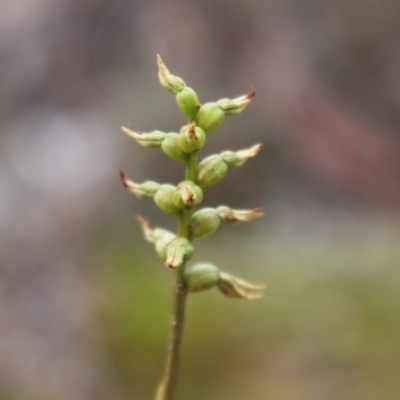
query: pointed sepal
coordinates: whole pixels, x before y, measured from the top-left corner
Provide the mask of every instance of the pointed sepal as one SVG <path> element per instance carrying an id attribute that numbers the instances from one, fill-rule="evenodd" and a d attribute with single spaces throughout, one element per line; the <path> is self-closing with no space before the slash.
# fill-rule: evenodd
<path id="1" fill-rule="evenodd" d="M 261 208 L 256 208 L 249 210 L 241 210 L 233 209 L 227 206 L 219 206 L 216 210 L 222 222 L 229 224 L 237 224 L 237 223 L 250 221 L 256 218 L 260 217 L 264 215 L 264 213 Z"/>
<path id="2" fill-rule="evenodd" d="M 186 86 L 185 82 L 179 77 L 172 75 L 167 68 L 159 54 L 156 55 L 157 59 L 158 71 L 159 80 L 162 86 L 163 87 L 168 90 L 175 94 L 181 92 Z"/>
<path id="3" fill-rule="evenodd" d="M 217 103 L 226 115 L 236 115 L 242 112 L 248 105 L 255 96 L 254 91 L 251 86 L 247 94 L 238 97 L 233 99 L 229 99 L 225 98 L 218 101 Z"/>
<path id="4" fill-rule="evenodd" d="M 152 198 L 155 196 L 161 185 L 155 182 L 151 181 L 147 181 L 143 183 L 139 184 L 132 181 L 127 178 L 124 172 L 120 169 L 120 178 L 123 185 L 127 189 L 138 197 L 144 199 Z"/>
<path id="5" fill-rule="evenodd" d="M 263 294 L 258 292 L 265 289 L 266 285 L 255 285 L 227 273 L 220 272 L 219 280 L 217 285 L 220 291 L 225 295 L 229 297 L 246 299 L 247 300 L 254 300 L 262 298 Z"/>
<path id="6" fill-rule="evenodd" d="M 261 144 L 256 144 L 247 149 L 240 150 L 235 152 L 231 151 L 226 151 L 220 154 L 229 167 L 239 167 L 243 165 L 247 160 L 255 156 L 259 152 L 263 145 Z"/>

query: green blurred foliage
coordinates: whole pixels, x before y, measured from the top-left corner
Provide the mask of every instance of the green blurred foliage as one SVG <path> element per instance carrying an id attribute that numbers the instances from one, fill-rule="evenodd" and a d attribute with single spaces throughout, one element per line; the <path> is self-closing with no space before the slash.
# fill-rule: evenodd
<path id="1" fill-rule="evenodd" d="M 322 251 L 276 252 L 266 257 L 261 248 L 248 262 L 238 253 L 242 244 L 226 235 L 216 234 L 214 241 L 201 240 L 201 249 L 211 243 L 207 254 L 209 262 L 226 258 L 230 265 L 223 268 L 248 279 L 260 274 L 268 284 L 266 296 L 262 301 L 249 302 L 225 298 L 215 290 L 194 294 L 189 297 L 179 397 L 188 400 L 218 399 L 241 400 L 245 399 L 298 400 L 366 400 L 397 399 L 400 392 L 398 373 L 400 369 L 400 285 L 398 235 L 377 241 L 366 234 L 337 249 L 338 262 L 328 258 Z M 126 222 L 96 238 L 91 259 L 94 297 L 98 305 L 98 328 L 102 335 L 104 360 L 119 379 L 128 399 L 150 399 L 164 367 L 171 299 L 172 275 L 156 257 L 150 244 L 145 243 Z M 264 260 L 266 265 L 262 269 L 258 264 Z M 221 254 L 220 248 L 225 248 L 226 254 Z"/>

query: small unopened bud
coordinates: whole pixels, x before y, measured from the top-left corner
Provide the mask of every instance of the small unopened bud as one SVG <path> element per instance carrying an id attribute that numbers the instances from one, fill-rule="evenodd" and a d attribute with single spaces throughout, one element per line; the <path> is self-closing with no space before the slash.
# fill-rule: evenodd
<path id="1" fill-rule="evenodd" d="M 214 102 L 210 102 L 205 104 L 201 106 L 196 116 L 195 120 L 197 125 L 203 129 L 206 134 L 218 128 L 223 122 L 225 117 L 225 113 L 218 104 Z"/>
<path id="2" fill-rule="evenodd" d="M 148 223 L 149 222 L 138 215 L 138 220 L 142 227 L 146 240 L 150 242 L 150 243 L 154 243 L 156 252 L 161 259 L 165 261 L 167 257 L 167 245 L 177 236 L 169 231 L 159 228 L 151 229 Z"/>
<path id="3" fill-rule="evenodd" d="M 140 134 L 135 132 L 135 131 L 128 129 L 124 127 L 121 127 L 122 131 L 128 135 L 129 136 L 133 138 L 141 145 L 147 148 L 149 148 L 160 147 L 166 135 L 164 132 L 158 131 L 157 130 L 149 133 L 144 133 Z"/>
<path id="4" fill-rule="evenodd" d="M 196 238 L 203 237 L 211 234 L 215 232 L 218 228 L 221 222 L 220 218 L 216 209 L 210 208 L 204 208 L 194 213 L 191 219 L 190 229 L 190 233 L 191 237 Z"/>
<path id="5" fill-rule="evenodd" d="M 125 174 L 121 169 L 120 171 L 120 178 L 123 184 L 130 192 L 134 194 L 138 197 L 144 199 L 153 198 L 156 194 L 160 187 L 160 184 L 152 181 L 147 181 L 141 184 L 136 183 L 128 179 Z"/>
<path id="6" fill-rule="evenodd" d="M 254 300 L 262 298 L 263 294 L 256 292 L 265 289 L 265 285 L 254 285 L 247 282 L 243 280 L 226 273 L 220 272 L 219 280 L 217 285 L 220 291 L 225 295 L 229 297 L 237 298 L 241 298 L 249 300 Z"/>
<path id="7" fill-rule="evenodd" d="M 211 264 L 207 263 L 202 263 L 194 266 L 185 272 L 185 284 L 189 291 L 194 292 L 202 291 L 211 288 L 217 284 L 219 279 L 219 271 L 217 267 Z"/>
<path id="8" fill-rule="evenodd" d="M 227 99 L 227 98 L 219 100 L 217 103 L 226 115 L 234 115 L 238 114 L 244 110 L 253 98 L 254 98 L 255 94 L 254 89 L 250 88 L 249 92 L 245 95 L 238 97 L 234 99 Z"/>
<path id="9" fill-rule="evenodd" d="M 221 220 L 222 221 L 229 224 L 235 224 L 241 222 L 245 222 L 263 216 L 264 214 L 260 208 L 255 208 L 251 210 L 234 210 L 229 207 L 225 206 L 219 206 L 216 210 Z"/>
<path id="10" fill-rule="evenodd" d="M 262 144 L 257 144 L 247 149 L 241 150 L 234 152 L 230 151 L 226 151 L 220 154 L 229 167 L 239 167 L 243 165 L 249 158 L 253 157 L 258 153 L 262 146 Z"/>
<path id="11" fill-rule="evenodd" d="M 203 197 L 203 193 L 200 187 L 199 187 L 190 181 L 183 181 L 178 185 L 173 198 L 175 204 L 178 208 L 182 209 L 186 207 L 192 207 L 198 205 L 202 201 Z"/>
<path id="12" fill-rule="evenodd" d="M 156 204 L 161 210 L 170 215 L 178 217 L 181 215 L 181 210 L 175 204 L 173 200 L 174 194 L 176 190 L 175 186 L 168 184 L 162 184 L 154 196 L 154 200 Z"/>
<path id="13" fill-rule="evenodd" d="M 176 98 L 177 104 L 181 111 L 191 119 L 194 119 L 198 112 L 200 107 L 199 99 L 195 91 L 191 88 L 186 86 L 180 92 L 176 94 Z"/>
<path id="14" fill-rule="evenodd" d="M 213 185 L 223 179 L 227 173 L 228 167 L 222 156 L 223 155 L 212 155 L 208 157 L 201 161 L 197 167 L 197 182 L 199 186 L 204 187 Z"/>
<path id="15" fill-rule="evenodd" d="M 163 87 L 168 90 L 175 94 L 183 90 L 186 85 L 184 81 L 180 78 L 171 74 L 170 73 L 164 63 L 161 57 L 157 53 L 156 58 L 157 56 L 158 73 L 160 82 Z"/>
<path id="16" fill-rule="evenodd" d="M 171 158 L 179 162 L 183 163 L 187 163 L 189 159 L 190 155 L 182 150 L 178 145 L 179 134 L 175 133 L 168 133 L 162 142 L 161 146 L 165 154 L 166 154 Z"/>
<path id="17" fill-rule="evenodd" d="M 205 142 L 206 136 L 202 128 L 197 127 L 195 122 L 192 122 L 181 129 L 180 135 L 178 141 L 178 145 L 183 151 L 187 153 L 191 153 L 200 149 L 204 146 Z"/>
<path id="18" fill-rule="evenodd" d="M 170 242 L 167 246 L 167 257 L 165 265 L 170 268 L 175 268 L 179 267 L 186 261 L 190 260 L 194 255 L 194 249 L 191 243 L 186 238 L 178 237 Z"/>

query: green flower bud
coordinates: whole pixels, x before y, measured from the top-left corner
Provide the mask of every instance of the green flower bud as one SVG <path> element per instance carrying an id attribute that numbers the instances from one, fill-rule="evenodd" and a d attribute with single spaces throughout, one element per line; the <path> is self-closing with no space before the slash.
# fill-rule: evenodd
<path id="1" fill-rule="evenodd" d="M 260 293 L 253 293 L 259 291 L 265 289 L 265 285 L 254 285 L 247 282 L 243 280 L 226 273 L 220 272 L 219 280 L 217 285 L 220 291 L 225 295 L 229 297 L 237 298 L 241 298 L 249 300 L 254 300 L 262 298 L 264 296 Z"/>
<path id="2" fill-rule="evenodd" d="M 173 197 L 176 190 L 175 186 L 168 184 L 162 184 L 154 196 L 154 200 L 156 204 L 161 210 L 170 215 L 178 217 L 181 215 L 181 210 L 174 204 Z"/>
<path id="3" fill-rule="evenodd" d="M 164 63 L 161 57 L 157 53 L 157 62 L 159 73 L 158 72 L 160 82 L 163 87 L 168 90 L 175 94 L 176 94 L 184 89 L 186 85 L 184 81 L 180 78 L 171 74 L 170 73 Z"/>
<path id="4" fill-rule="evenodd" d="M 183 151 L 187 153 L 191 153 L 200 149 L 204 146 L 205 142 L 206 136 L 204 132 L 201 128 L 197 127 L 195 121 L 182 128 L 179 137 L 178 141 L 178 145 Z"/>
<path id="5" fill-rule="evenodd" d="M 211 288 L 217 284 L 219 279 L 219 271 L 217 267 L 211 264 L 207 263 L 202 263 L 194 266 L 185 272 L 184 278 L 186 287 L 192 292 L 202 291 Z"/>
<path id="6" fill-rule="evenodd" d="M 199 186 L 204 187 L 213 185 L 218 182 L 224 178 L 228 170 L 228 166 L 221 155 L 211 155 L 200 162 L 197 168 L 197 182 Z"/>
<path id="7" fill-rule="evenodd" d="M 171 158 L 179 162 L 186 163 L 188 162 L 190 155 L 182 150 L 178 145 L 179 134 L 175 133 L 167 133 L 163 141 L 161 146 L 164 152 L 165 153 Z"/>
<path id="8" fill-rule="evenodd" d="M 234 210 L 229 207 L 225 206 L 219 206 L 216 210 L 222 222 L 230 224 L 236 224 L 236 223 L 249 221 L 256 218 L 264 215 L 260 208 L 255 208 L 251 210 Z"/>
<path id="9" fill-rule="evenodd" d="M 203 237 L 211 234 L 215 232 L 218 228 L 220 224 L 220 219 L 216 210 L 212 208 L 204 208 L 194 213 L 191 219 L 190 229 L 190 233 L 191 237 L 196 238 Z"/>
<path id="10" fill-rule="evenodd" d="M 161 185 L 152 181 L 147 181 L 141 184 L 138 184 L 128 179 L 125 174 L 121 169 L 120 171 L 120 178 L 123 184 L 129 191 L 137 196 L 137 197 L 145 199 L 152 198 L 155 196 Z"/>
<path id="11" fill-rule="evenodd" d="M 147 148 L 149 148 L 160 147 L 166 135 L 164 132 L 158 131 L 157 130 L 149 133 L 145 133 L 141 134 L 137 133 L 132 130 L 128 129 L 124 127 L 121 127 L 122 131 L 128 135 L 129 136 L 133 138 L 141 145 Z"/>
<path id="12" fill-rule="evenodd" d="M 156 228 L 153 230 L 149 227 L 148 221 L 138 216 L 138 220 L 142 227 L 146 240 L 150 242 L 155 244 L 155 249 L 159 257 L 164 261 L 167 259 L 167 245 L 177 236 L 169 231 L 160 228 Z"/>
<path id="13" fill-rule="evenodd" d="M 167 246 L 167 257 L 165 265 L 170 268 L 176 268 L 182 265 L 186 261 L 190 260 L 194 255 L 194 248 L 190 242 L 185 238 L 181 237 L 177 237 L 170 242 Z"/>
<path id="14" fill-rule="evenodd" d="M 181 111 L 191 119 L 194 119 L 197 114 L 200 107 L 199 99 L 196 93 L 192 88 L 188 87 L 184 87 L 180 92 L 176 94 L 176 98 L 177 104 Z"/>
<path id="15" fill-rule="evenodd" d="M 253 98 L 254 98 L 255 94 L 254 89 L 250 88 L 249 92 L 245 95 L 238 97 L 234 99 L 227 99 L 227 98 L 219 100 L 217 103 L 226 115 L 234 115 L 238 114 L 244 110 Z"/>
<path id="16" fill-rule="evenodd" d="M 199 187 L 190 181 L 183 181 L 178 185 L 173 198 L 175 204 L 178 208 L 182 209 L 186 207 L 192 207 L 198 205 L 202 201 L 203 197 L 203 193 L 200 187 Z"/>
<path id="17" fill-rule="evenodd" d="M 224 112 L 217 103 L 211 102 L 205 104 L 201 106 L 198 112 L 195 120 L 197 125 L 203 129 L 206 134 L 216 129 L 221 125 L 224 120 L 225 116 Z"/>
<path id="18" fill-rule="evenodd" d="M 253 157 L 258 153 L 262 146 L 262 144 L 257 144 L 250 147 L 250 148 L 234 152 L 230 151 L 226 151 L 222 153 L 221 154 L 221 155 L 223 159 L 229 167 L 239 167 L 243 165 L 249 158 Z"/>

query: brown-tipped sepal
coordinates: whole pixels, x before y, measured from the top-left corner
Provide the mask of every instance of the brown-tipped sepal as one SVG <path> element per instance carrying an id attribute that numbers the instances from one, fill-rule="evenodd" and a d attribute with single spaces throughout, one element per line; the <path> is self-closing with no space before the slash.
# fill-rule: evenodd
<path id="1" fill-rule="evenodd" d="M 222 157 L 225 163 L 230 167 L 239 167 L 243 165 L 248 159 L 255 156 L 260 150 L 262 146 L 262 144 L 257 144 L 247 149 L 241 150 L 235 152 L 231 151 L 226 151 L 222 153 L 221 154 Z"/>
<path id="2" fill-rule="evenodd" d="M 212 208 L 203 208 L 193 214 L 190 225 L 190 233 L 191 237 L 196 238 L 204 237 L 213 233 L 217 230 L 220 225 L 221 221 L 219 216 L 217 210 Z"/>
<path id="3" fill-rule="evenodd" d="M 144 147 L 149 148 L 151 148 L 160 147 L 166 135 L 164 132 L 158 131 L 156 130 L 149 133 L 144 133 L 140 134 L 130 129 L 123 127 L 121 127 L 122 131 L 128 135 L 129 136 L 135 139 L 138 143 Z"/>
<path id="4" fill-rule="evenodd" d="M 149 222 L 138 215 L 138 220 L 143 230 L 144 235 L 147 241 L 151 243 L 154 243 L 156 252 L 160 258 L 164 261 L 167 259 L 167 245 L 177 236 L 171 232 L 164 229 L 160 228 L 151 229 L 148 223 Z"/>
<path id="5" fill-rule="evenodd" d="M 178 208 L 182 209 L 188 207 L 193 207 L 197 205 L 202 201 L 203 197 L 203 193 L 202 189 L 190 181 L 183 181 L 178 185 L 173 198 L 175 204 Z"/>
<path id="6" fill-rule="evenodd" d="M 158 191 L 161 185 L 155 182 L 151 181 L 147 181 L 143 183 L 139 184 L 129 180 L 126 176 L 124 172 L 120 169 L 120 178 L 123 184 L 130 192 L 134 194 L 138 197 L 144 199 L 153 198 Z"/>
<path id="7" fill-rule="evenodd" d="M 178 142 L 180 135 L 172 132 L 167 134 L 162 142 L 161 146 L 163 151 L 171 158 L 179 162 L 186 164 L 190 158 L 190 154 L 185 152 L 179 147 Z"/>
<path id="8" fill-rule="evenodd" d="M 165 265 L 170 268 L 177 268 L 181 266 L 185 262 L 191 259 L 194 255 L 194 247 L 187 238 L 177 237 L 170 242 L 167 246 L 167 257 Z"/>
<path id="9" fill-rule="evenodd" d="M 157 56 L 158 73 L 160 82 L 163 87 L 168 90 L 175 94 L 181 92 L 186 86 L 185 82 L 180 78 L 171 74 L 168 70 L 161 57 L 157 53 L 156 58 Z"/>
<path id="10" fill-rule="evenodd" d="M 264 215 L 264 213 L 261 208 L 255 208 L 251 210 L 238 210 L 232 209 L 227 206 L 218 206 L 216 210 L 221 221 L 230 224 L 236 224 L 242 222 L 250 221 L 256 218 L 260 217 Z"/>
<path id="11" fill-rule="evenodd" d="M 175 186 L 168 184 L 162 184 L 159 188 L 154 196 L 154 200 L 157 206 L 163 211 L 168 214 L 176 217 L 180 217 L 182 212 L 180 208 L 176 206 L 176 205 L 173 199 L 176 188 Z"/>
<path id="12" fill-rule="evenodd" d="M 196 151 L 200 149 L 204 146 L 206 137 L 204 130 L 199 127 L 197 127 L 194 121 L 185 126 L 181 129 L 178 141 L 178 146 L 186 153 L 191 153 Z"/>
<path id="13" fill-rule="evenodd" d="M 213 155 L 207 157 L 201 161 L 197 167 L 197 184 L 202 187 L 210 186 L 215 184 L 224 178 L 228 170 L 228 166 L 221 154 Z"/>
<path id="14" fill-rule="evenodd" d="M 259 299 L 263 297 L 263 294 L 259 292 L 264 289 L 265 289 L 265 285 L 254 285 L 232 275 L 222 272 L 220 272 L 218 284 L 217 285 L 220 291 L 225 295 L 229 297 L 236 298 L 240 298 L 250 300 L 254 300 Z"/>
<path id="15" fill-rule="evenodd" d="M 201 106 L 196 116 L 195 120 L 197 125 L 203 129 L 206 134 L 212 131 L 217 129 L 223 122 L 225 118 L 225 112 L 221 109 L 220 105 L 214 102 L 210 102 L 205 104 Z"/>
<path id="16" fill-rule="evenodd" d="M 181 91 L 176 94 L 176 98 L 177 104 L 180 110 L 191 119 L 191 120 L 195 118 L 200 108 L 199 99 L 195 91 L 191 88 L 186 86 Z"/>
<path id="17" fill-rule="evenodd" d="M 208 263 L 202 263 L 194 266 L 187 270 L 184 277 L 185 285 L 189 290 L 191 292 L 197 292 L 206 290 L 216 286 L 219 280 L 219 275 L 220 273 L 217 267 L 212 264 Z"/>
<path id="18" fill-rule="evenodd" d="M 246 95 L 243 95 L 234 99 L 227 99 L 227 98 L 219 100 L 217 103 L 225 114 L 226 115 L 235 115 L 240 113 L 246 108 L 253 98 L 254 98 L 255 94 L 254 90 L 251 87 Z"/>

